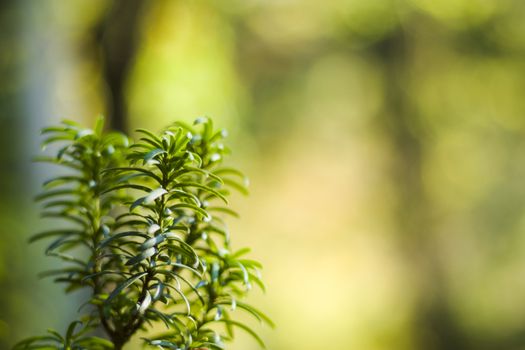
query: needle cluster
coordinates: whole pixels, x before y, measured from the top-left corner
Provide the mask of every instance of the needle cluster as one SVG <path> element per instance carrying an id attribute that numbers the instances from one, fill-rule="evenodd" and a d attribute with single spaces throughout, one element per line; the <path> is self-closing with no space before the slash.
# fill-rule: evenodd
<path id="1" fill-rule="evenodd" d="M 176 122 L 158 134 L 142 129 L 137 130 L 139 137 L 136 141 L 121 133 L 103 131 L 103 120 L 99 119 L 94 129 L 88 129 L 67 120 L 60 125 L 43 129 L 45 147 L 54 147 L 56 155 L 37 158 L 64 168 L 66 172 L 45 182 L 43 192 L 36 197 L 43 205 L 42 216 L 60 221 L 60 227 L 34 235 L 30 241 L 52 239 L 45 253 L 62 260 L 61 268 L 41 273 L 65 285 L 66 292 L 87 288 L 90 297 L 79 309 L 82 316 L 72 322 L 64 334 L 49 330 L 47 335 L 28 338 L 15 345 L 14 350 L 32 349 L 95 350 L 121 349 L 139 330 L 146 333 L 161 323 L 166 332 L 144 338 L 144 346 L 160 349 L 226 349 L 226 342 L 233 340 L 235 327 L 246 331 L 264 348 L 261 338 L 245 324 L 235 319 L 235 311 L 240 310 L 273 327 L 271 320 L 260 311 L 242 300 L 254 285 L 266 289 L 260 277 L 261 264 L 245 257 L 250 249 L 232 250 L 228 228 L 223 217 L 238 215 L 227 206 L 232 189 L 246 194 L 247 180 L 238 170 L 223 165 L 223 159 L 230 152 L 223 142 L 226 135 L 225 130 L 214 130 L 211 119 L 199 117 L 192 126 Z M 107 337 L 95 336 L 102 327 Z"/>

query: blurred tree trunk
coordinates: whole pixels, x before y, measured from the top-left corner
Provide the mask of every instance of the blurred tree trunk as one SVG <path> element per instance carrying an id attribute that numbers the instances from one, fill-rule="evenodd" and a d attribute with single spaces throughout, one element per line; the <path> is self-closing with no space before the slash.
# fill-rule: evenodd
<path id="1" fill-rule="evenodd" d="M 127 132 L 129 123 L 128 108 L 126 98 L 126 86 L 136 55 L 138 47 L 138 35 L 147 0 L 114 0 L 106 13 L 95 26 L 95 49 L 99 52 L 100 56 L 101 74 L 104 80 L 106 89 L 105 93 L 107 116 L 106 129 Z M 104 334 L 103 330 L 99 329 L 99 335 Z"/>
<path id="2" fill-rule="evenodd" d="M 385 106 L 380 118 L 378 127 L 384 130 L 386 137 L 390 142 L 394 159 L 393 168 L 393 185 L 397 190 L 395 216 L 398 220 L 398 233 L 403 254 L 408 259 L 407 263 L 413 271 L 416 292 L 415 311 L 413 319 L 414 345 L 415 349 L 439 350 L 468 349 L 466 337 L 452 313 L 443 268 L 439 259 L 439 248 L 436 244 L 433 231 L 432 204 L 426 196 L 422 176 L 422 170 L 425 148 L 424 140 L 426 133 L 420 122 L 409 92 L 410 76 L 410 68 L 413 59 L 411 41 L 400 27 L 372 48 L 372 53 L 379 58 L 383 66 Z"/>
<path id="3" fill-rule="evenodd" d="M 128 127 L 128 112 L 125 91 L 126 83 L 136 55 L 138 44 L 137 39 L 141 22 L 145 9 L 147 0 L 114 0 L 105 17 L 101 20 L 96 29 L 98 46 L 100 46 L 103 74 L 107 89 L 106 94 L 106 102 L 108 113 L 109 123 L 109 127 L 114 130 L 127 131 Z"/>

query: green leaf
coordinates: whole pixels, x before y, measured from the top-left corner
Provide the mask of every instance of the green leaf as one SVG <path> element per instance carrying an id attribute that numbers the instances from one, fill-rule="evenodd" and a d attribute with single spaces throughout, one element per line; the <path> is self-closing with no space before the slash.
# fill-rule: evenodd
<path id="1" fill-rule="evenodd" d="M 81 325 L 82 325 L 82 322 L 80 321 L 73 321 L 69 326 L 67 330 L 66 335 L 65 342 L 66 340 L 66 346 L 71 344 L 72 340 L 73 342 L 73 337 L 76 326 Z"/>
<path id="2" fill-rule="evenodd" d="M 138 167 L 120 167 L 116 168 L 110 168 L 104 171 L 107 172 L 124 172 L 129 171 L 134 172 L 138 172 L 153 179 L 160 184 L 162 183 L 162 179 L 156 175 L 156 174 L 149 170 L 140 168 Z"/>
<path id="3" fill-rule="evenodd" d="M 187 170 L 201 174 L 207 177 L 209 177 L 217 181 L 222 184 L 223 183 L 223 179 L 210 171 L 201 168 L 189 166 L 185 166 L 184 169 Z"/>
<path id="4" fill-rule="evenodd" d="M 74 189 L 67 188 L 65 189 L 61 189 L 48 191 L 41 193 L 34 197 L 35 201 L 39 201 L 43 200 L 57 196 L 70 195 L 78 194 L 78 191 Z"/>
<path id="5" fill-rule="evenodd" d="M 160 243 L 164 241 L 166 238 L 167 237 L 163 234 L 160 234 L 160 235 L 153 237 L 144 242 L 139 248 L 142 251 L 156 246 Z"/>
<path id="6" fill-rule="evenodd" d="M 63 119 L 62 121 L 61 119 L 61 123 L 67 125 L 68 127 L 68 129 L 75 129 L 75 130 L 82 127 L 81 124 L 75 121 L 67 119 Z"/>
<path id="7" fill-rule="evenodd" d="M 185 294 L 181 291 L 181 289 L 176 287 L 171 284 L 167 283 L 164 285 L 173 290 L 182 298 L 186 306 L 188 317 L 191 313 L 191 305 Z"/>
<path id="8" fill-rule="evenodd" d="M 35 336 L 23 340 L 18 343 L 14 345 L 13 350 L 18 350 L 41 349 L 60 349 L 55 345 L 52 344 L 57 342 L 56 338 L 49 336 Z M 32 344 L 38 342 L 48 342 L 48 341 L 53 343 L 48 343 Z"/>
<path id="9" fill-rule="evenodd" d="M 161 139 L 157 136 L 149 131 L 145 129 L 136 129 L 135 131 L 143 134 L 149 137 L 149 138 L 145 139 L 153 143 L 157 147 L 162 149 L 163 147 Z"/>
<path id="10" fill-rule="evenodd" d="M 197 348 L 201 349 L 220 350 L 225 350 L 226 348 L 221 344 L 214 343 L 203 341 L 205 342 L 200 341 L 198 342 L 196 342 L 191 345 L 191 349 L 197 349 Z"/>
<path id="11" fill-rule="evenodd" d="M 238 260 L 238 262 L 245 266 L 250 268 L 253 267 L 260 269 L 264 268 L 263 267 L 261 263 L 257 261 L 249 259 L 242 259 Z"/>
<path id="12" fill-rule="evenodd" d="M 158 188 L 154 190 L 148 195 L 144 198 L 144 204 L 149 204 L 166 193 L 168 191 L 163 188 Z"/>
<path id="13" fill-rule="evenodd" d="M 116 146 L 120 148 L 127 148 L 129 145 L 129 140 L 127 136 L 119 132 L 110 132 L 103 137 L 103 146 L 106 147 L 110 144 Z"/>
<path id="14" fill-rule="evenodd" d="M 89 224 L 86 219 L 86 218 L 68 213 L 67 211 L 62 210 L 57 212 L 51 211 L 45 211 L 41 213 L 41 217 L 44 218 L 56 218 L 73 222 L 79 224 L 83 227 L 85 227 L 89 226 Z"/>
<path id="15" fill-rule="evenodd" d="M 168 192 L 163 188 L 158 188 L 153 190 L 147 195 L 147 196 L 139 198 L 131 205 L 130 210 L 132 210 L 138 206 L 141 205 L 145 204 L 149 204 L 153 202 L 156 199 Z"/>
<path id="16" fill-rule="evenodd" d="M 82 171 L 82 165 L 77 164 L 76 162 L 68 161 L 67 162 L 60 159 L 58 159 L 54 157 L 38 156 L 39 157 L 34 157 L 33 160 L 35 162 L 48 163 L 56 165 L 64 166 L 72 169 L 76 171 Z"/>
<path id="17" fill-rule="evenodd" d="M 165 264 L 161 264 L 157 265 L 158 268 L 166 266 L 170 266 L 175 267 L 181 269 L 186 269 L 190 271 L 200 278 L 202 278 L 202 273 L 199 271 L 190 266 L 183 264 L 175 262 L 169 262 Z"/>
<path id="18" fill-rule="evenodd" d="M 116 287 L 105 301 L 106 306 L 108 304 L 125 289 L 132 285 L 133 284 L 140 279 L 148 274 L 147 272 L 142 272 L 134 275 L 129 278 L 120 284 Z"/>
<path id="19" fill-rule="evenodd" d="M 59 238 L 51 243 L 46 249 L 46 253 L 49 253 L 56 249 L 62 246 L 62 250 L 66 250 L 63 248 L 72 248 L 77 246 L 80 244 L 87 244 L 86 242 L 80 239 L 69 239 L 69 237 L 68 236 L 64 236 Z"/>
<path id="20" fill-rule="evenodd" d="M 180 203 L 170 206 L 170 209 L 173 210 L 177 209 L 184 208 L 190 209 L 200 214 L 204 217 L 206 218 L 210 218 L 210 217 L 207 211 L 195 205 L 188 203 Z"/>
<path id="21" fill-rule="evenodd" d="M 192 201 L 197 205 L 201 206 L 201 203 L 198 197 L 194 194 L 190 192 L 184 190 L 178 189 L 172 189 L 169 191 L 168 202 L 172 200 L 184 198 L 190 199 Z"/>
<path id="22" fill-rule="evenodd" d="M 63 261 L 72 262 L 77 264 L 81 266 L 86 266 L 87 264 L 86 262 L 79 259 L 71 255 L 66 254 L 57 252 L 46 252 L 46 255 L 51 256 L 57 257 L 63 260 Z"/>
<path id="23" fill-rule="evenodd" d="M 229 208 L 223 207 L 207 207 L 206 210 L 210 212 L 221 212 L 230 215 L 234 217 L 239 218 L 239 214 L 235 211 Z"/>
<path id="24" fill-rule="evenodd" d="M 133 189 L 142 191 L 146 192 L 150 192 L 152 189 L 146 186 L 134 184 L 121 184 L 123 185 L 119 185 L 108 188 L 103 191 L 102 190 L 102 194 L 109 193 L 107 192 L 115 191 L 121 189 Z"/>
<path id="25" fill-rule="evenodd" d="M 32 243 L 38 240 L 51 237 L 58 236 L 65 236 L 69 237 L 74 236 L 81 236 L 84 232 L 80 230 L 68 229 L 63 229 L 61 230 L 52 230 L 39 233 L 34 235 L 29 238 L 29 242 Z"/>
<path id="26" fill-rule="evenodd" d="M 70 268 L 66 268 L 49 270 L 43 271 L 39 273 L 38 272 L 38 277 L 43 278 L 57 275 L 66 274 L 72 275 L 77 274 L 78 274 L 82 275 L 86 273 L 86 268 L 71 267 Z"/>
<path id="27" fill-rule="evenodd" d="M 148 344 L 154 346 L 159 347 L 162 349 L 166 348 L 180 350 L 180 348 L 178 344 L 170 342 L 171 341 L 161 340 L 146 340 Z"/>
<path id="28" fill-rule="evenodd" d="M 235 303 L 236 307 L 240 308 L 246 311 L 256 318 L 258 320 L 261 322 L 264 322 L 270 326 L 270 327 L 275 328 L 275 325 L 273 321 L 266 315 L 261 311 L 255 308 L 248 304 L 230 299 L 230 300 L 219 301 L 215 304 L 222 305 L 232 305 L 232 303 Z"/>
<path id="29" fill-rule="evenodd" d="M 219 320 L 214 320 L 210 322 L 212 322 L 228 324 L 230 324 L 239 328 L 243 330 L 249 334 L 258 342 L 261 347 L 265 349 L 266 347 L 264 343 L 261 338 L 257 335 L 257 333 L 247 326 L 239 322 L 232 320 L 225 319 L 221 319 Z"/>
<path id="30" fill-rule="evenodd" d="M 193 125 L 195 125 L 204 124 L 209 122 L 209 118 L 204 116 L 200 117 L 199 117 L 194 120 Z"/>
<path id="31" fill-rule="evenodd" d="M 79 202 L 71 200 L 56 200 L 54 201 L 50 201 L 46 203 L 45 203 L 43 207 L 47 209 L 52 208 L 58 207 L 73 208 L 78 207 L 80 206 Z"/>
<path id="32" fill-rule="evenodd" d="M 149 152 L 145 155 L 144 156 L 143 161 L 144 159 L 144 164 L 148 163 L 153 159 L 159 155 L 161 154 L 165 154 L 167 153 L 165 150 L 158 148 L 155 149 Z"/>
<path id="33" fill-rule="evenodd" d="M 41 134 L 52 133 L 63 133 L 69 131 L 67 130 L 69 129 L 62 126 L 55 126 L 51 127 L 46 127 L 41 129 Z"/>
<path id="34" fill-rule="evenodd" d="M 94 336 L 87 336 L 89 337 L 85 337 L 78 339 L 75 343 L 75 345 L 79 345 L 85 347 L 90 350 L 110 350 L 114 349 L 114 346 L 112 342 L 106 339 Z"/>
<path id="35" fill-rule="evenodd" d="M 115 271 L 105 270 L 96 273 L 90 274 L 82 278 L 82 282 L 95 278 L 99 276 L 106 275 L 117 275 L 124 278 L 131 273 L 127 272 L 121 271 Z"/>
<path id="36" fill-rule="evenodd" d="M 74 137 L 70 135 L 63 135 L 59 136 L 52 136 L 45 139 L 41 144 L 42 148 L 44 149 L 50 144 L 57 142 L 69 141 L 73 141 Z"/>
<path id="37" fill-rule="evenodd" d="M 193 187 L 198 188 L 206 192 L 208 192 L 219 198 L 224 201 L 224 203 L 228 204 L 228 202 L 226 198 L 220 193 L 209 187 L 198 183 L 192 182 L 185 182 L 181 183 L 178 183 L 172 186 L 175 187 Z"/>
<path id="38" fill-rule="evenodd" d="M 64 337 L 63 337 L 56 331 L 52 329 L 47 329 L 47 333 L 51 334 L 56 340 L 60 342 L 64 342 L 65 341 Z"/>
<path id="39" fill-rule="evenodd" d="M 97 117 L 97 118 L 94 129 L 95 133 L 98 137 L 100 137 L 102 136 L 103 128 L 104 130 L 105 118 L 101 115 Z"/>
<path id="40" fill-rule="evenodd" d="M 200 260 L 198 255 L 195 251 L 192 246 L 188 244 L 174 233 L 170 232 L 166 232 L 168 233 L 165 233 L 166 238 L 170 240 L 174 240 L 178 242 L 180 246 L 180 247 L 184 248 L 185 251 L 189 253 L 189 256 L 193 258 L 196 261 L 200 263 Z"/>
<path id="41" fill-rule="evenodd" d="M 169 330 L 174 323 L 174 322 L 171 316 L 162 312 L 161 312 L 154 308 L 148 308 L 146 311 L 146 313 L 151 313 L 155 316 L 162 320 Z"/>
<path id="42" fill-rule="evenodd" d="M 89 129 L 85 129 L 78 131 L 76 135 L 75 136 L 75 140 L 78 140 L 83 138 L 87 136 L 90 136 L 95 134 L 93 130 Z"/>
<path id="43" fill-rule="evenodd" d="M 245 175 L 240 171 L 236 169 L 227 167 L 221 167 L 223 168 L 215 169 L 214 172 L 217 175 L 227 174 L 231 174 L 239 177 L 244 180 L 247 179 Z"/>
<path id="44" fill-rule="evenodd" d="M 231 258 L 235 259 L 243 255 L 247 254 L 251 252 L 251 249 L 247 247 L 246 247 L 238 250 L 238 251 L 231 255 Z"/>
<path id="45" fill-rule="evenodd" d="M 85 178 L 78 176 L 60 176 L 51 179 L 44 182 L 43 185 L 46 188 L 52 188 L 62 184 L 73 182 L 84 183 L 82 184 L 87 184 L 87 180 Z"/>
<path id="46" fill-rule="evenodd" d="M 232 188 L 233 188 L 239 192 L 244 195 L 249 195 L 249 192 L 247 188 L 244 184 L 241 184 L 233 180 L 225 178 L 224 180 L 223 178 L 223 183 L 228 186 Z"/>
<path id="47" fill-rule="evenodd" d="M 150 248 L 149 248 L 143 251 L 137 255 L 133 257 L 126 262 L 126 265 L 131 266 L 129 265 L 134 265 L 154 255 L 157 251 L 154 247 Z"/>
<path id="48" fill-rule="evenodd" d="M 115 234 L 107 238 L 100 243 L 98 247 L 99 250 L 107 246 L 114 241 L 125 237 L 136 237 L 148 239 L 149 237 L 148 235 L 138 231 L 125 231 L 127 232 L 123 232 Z"/>
<path id="49" fill-rule="evenodd" d="M 139 309 L 138 310 L 139 314 L 144 314 L 145 312 L 151 304 L 152 300 L 151 293 L 150 295 L 149 291 L 146 291 L 146 294 L 143 300 L 140 305 Z"/>

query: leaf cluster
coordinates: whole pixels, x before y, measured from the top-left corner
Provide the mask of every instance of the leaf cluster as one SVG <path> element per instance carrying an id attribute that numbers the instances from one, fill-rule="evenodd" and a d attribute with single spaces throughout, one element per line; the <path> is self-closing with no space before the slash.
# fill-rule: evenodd
<path id="1" fill-rule="evenodd" d="M 234 328 L 243 329 L 264 347 L 262 340 L 252 329 L 234 318 L 234 311 L 242 310 L 262 322 L 274 326 L 267 316 L 242 300 L 254 285 L 265 289 L 260 274 L 261 264 L 245 257 L 250 249 L 232 250 L 228 228 L 223 217 L 238 215 L 228 207 L 228 197 L 232 191 L 247 193 L 247 180 L 241 172 L 223 165 L 223 160 L 230 152 L 223 142 L 226 135 L 225 130 L 214 130 L 212 120 L 199 117 L 192 126 L 176 122 L 158 134 L 142 129 L 137 130 L 138 140 L 134 141 L 122 133 L 103 133 L 103 120 L 99 119 L 94 129 L 86 129 L 75 123 L 66 121 L 59 126 L 43 129 L 44 139 L 43 146 L 56 146 L 56 156 L 37 158 L 69 169 L 63 174 L 44 182 L 44 191 L 36 197 L 43 205 L 42 217 L 60 219 L 65 227 L 35 234 L 30 240 L 52 239 L 45 253 L 63 261 L 63 268 L 42 273 L 65 285 L 66 292 L 82 289 L 90 290 L 90 298 L 79 309 L 84 314 L 80 320 L 72 322 L 64 337 L 52 330 L 47 336 L 30 338 L 17 344 L 14 349 L 120 349 L 140 330 L 147 331 L 160 322 L 167 330 L 154 337 L 143 338 L 145 346 L 163 349 L 225 349 L 225 343 L 234 338 Z M 95 337 L 89 333 L 101 326 L 110 340 Z"/>

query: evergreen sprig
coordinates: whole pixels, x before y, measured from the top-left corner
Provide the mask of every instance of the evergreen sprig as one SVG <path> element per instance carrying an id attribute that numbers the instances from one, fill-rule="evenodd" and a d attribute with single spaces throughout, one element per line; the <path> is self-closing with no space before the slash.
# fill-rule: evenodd
<path id="1" fill-rule="evenodd" d="M 158 135 L 143 129 L 138 129 L 139 139 L 134 143 L 125 135 L 115 132 L 103 133 L 103 119 L 98 120 L 94 130 L 86 129 L 75 123 L 66 121 L 59 126 L 43 129 L 44 146 L 59 145 L 55 157 L 39 157 L 38 160 L 63 166 L 70 171 L 44 183 L 44 190 L 36 199 L 43 202 L 43 216 L 68 222 L 66 227 L 35 234 L 30 241 L 53 238 L 45 253 L 63 260 L 63 268 L 42 273 L 66 285 L 66 292 L 86 288 L 91 291 L 90 298 L 80 308 L 85 314 L 70 325 L 64 337 L 52 329 L 47 336 L 29 338 L 15 345 L 14 349 L 120 349 L 140 330 L 147 331 L 159 323 L 164 324 L 166 331 L 154 337 L 143 338 L 146 346 L 164 349 L 225 349 L 225 342 L 233 340 L 233 328 L 239 328 L 253 336 L 260 345 L 265 345 L 255 331 L 233 318 L 234 311 L 240 309 L 273 327 L 272 321 L 260 311 L 242 300 L 254 284 L 264 290 L 265 286 L 260 277 L 261 264 L 244 257 L 250 249 L 232 250 L 228 228 L 222 217 L 237 214 L 227 206 L 227 198 L 233 189 L 247 194 L 247 181 L 243 174 L 235 169 L 223 166 L 223 159 L 230 153 L 223 143 L 226 134 L 224 130 L 214 130 L 211 119 L 199 117 L 192 126 L 177 122 Z M 103 327 L 109 339 L 94 336 L 92 332 Z"/>

